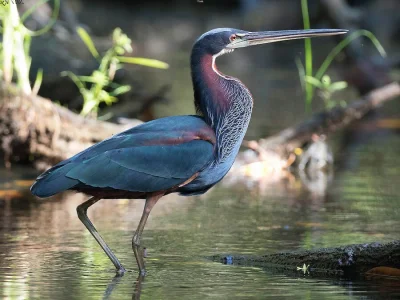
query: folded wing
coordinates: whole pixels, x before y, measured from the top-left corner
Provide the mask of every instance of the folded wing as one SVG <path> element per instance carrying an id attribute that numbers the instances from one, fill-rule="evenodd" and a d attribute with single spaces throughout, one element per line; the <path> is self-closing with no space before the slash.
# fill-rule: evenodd
<path id="1" fill-rule="evenodd" d="M 40 197 L 47 197 L 68 189 L 73 189 L 77 187 L 106 188 L 136 192 L 150 192 L 166 190 L 181 184 L 203 169 L 213 160 L 214 154 L 215 135 L 210 127 L 200 117 L 192 116 L 177 116 L 159 119 L 135 127 L 97 144 L 58 164 L 39 176 L 37 180 L 31 189 L 32 193 Z"/>

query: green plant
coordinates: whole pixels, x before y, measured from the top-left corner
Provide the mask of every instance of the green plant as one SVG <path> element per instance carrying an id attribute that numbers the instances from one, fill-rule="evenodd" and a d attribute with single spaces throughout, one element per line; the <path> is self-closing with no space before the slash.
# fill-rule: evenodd
<path id="1" fill-rule="evenodd" d="M 329 108 L 337 102 L 327 97 L 332 97 L 333 93 L 339 90 L 345 89 L 348 85 L 344 86 L 345 82 L 340 82 L 332 83 L 329 76 L 326 75 L 327 70 L 338 54 L 354 40 L 360 37 L 366 37 L 371 41 L 381 56 L 386 57 L 386 52 L 378 40 L 372 32 L 365 30 L 358 30 L 351 33 L 332 49 L 314 75 L 313 74 L 313 64 L 312 47 L 310 39 L 305 39 L 305 68 L 300 59 L 296 59 L 296 63 L 299 71 L 299 75 L 302 86 L 305 92 L 305 111 L 310 113 L 312 101 L 314 96 L 315 88 L 320 89 L 322 98 L 326 104 L 326 108 Z M 310 29 L 310 23 L 308 11 L 308 0 L 301 0 L 302 11 L 303 17 L 304 29 Z M 346 102 L 340 101 L 341 106 Z"/>
<path id="2" fill-rule="evenodd" d="M 336 82 L 332 82 L 330 77 L 328 75 L 324 75 L 320 81 L 316 77 L 306 76 L 305 81 L 313 87 L 318 88 L 320 97 L 324 101 L 326 109 L 330 109 L 338 105 L 344 107 L 348 104 L 343 100 L 337 100 L 333 98 L 333 94 L 338 91 L 346 89 L 348 86 L 347 82 L 343 81 Z"/>
<path id="3" fill-rule="evenodd" d="M 32 31 L 25 27 L 23 23 L 32 13 L 37 7 L 49 1 L 44 0 L 38 2 L 27 11 L 20 18 L 16 4 L 13 0 L 0 6 L 0 17 L 2 25 L 2 30 L 3 38 L 1 44 L 1 67 L 2 71 L 1 75 L 3 80 L 8 84 L 12 83 L 13 76 L 15 72 L 18 87 L 26 94 L 36 93 L 39 89 L 43 74 L 42 70 L 39 70 L 36 79 L 33 91 L 31 88 L 29 77 L 29 73 L 31 62 L 31 58 L 29 53 L 31 42 L 31 38 L 45 33 L 52 27 L 56 20 L 59 12 L 60 0 L 55 0 L 54 10 L 50 22 L 43 28 L 37 31 Z"/>
<path id="4" fill-rule="evenodd" d="M 309 273 L 309 269 L 310 265 L 306 265 L 305 262 L 302 267 L 296 267 L 297 272 L 298 271 L 302 271 L 304 274 Z"/>
<path id="5" fill-rule="evenodd" d="M 132 52 L 131 44 L 131 40 L 124 34 L 120 28 L 116 28 L 113 33 L 113 46 L 101 57 L 88 33 L 82 28 L 78 28 L 77 32 L 94 58 L 98 60 L 100 64 L 98 69 L 94 71 L 90 76 L 78 76 L 71 72 L 67 71 L 61 74 L 70 77 L 79 89 L 84 101 L 81 114 L 85 116 L 91 114 L 97 116 L 99 105 L 104 102 L 109 105 L 117 101 L 117 96 L 130 91 L 131 87 L 128 85 L 120 85 L 113 82 L 114 77 L 117 70 L 122 68 L 124 63 L 138 64 L 150 67 L 164 69 L 168 68 L 168 64 L 157 60 L 135 57 L 125 57 L 124 54 Z"/>
<path id="6" fill-rule="evenodd" d="M 309 77 L 312 76 L 313 72 L 312 48 L 311 38 L 304 39 L 305 59 L 305 69 L 303 66 L 303 71 L 304 75 Z M 309 83 L 303 81 L 303 86 L 305 90 L 306 100 L 306 111 L 308 111 L 311 106 L 314 91 L 313 90 L 313 86 Z M 301 0 L 301 6 L 303 18 L 303 23 L 304 29 L 310 29 L 310 24 L 308 8 L 308 0 Z"/>

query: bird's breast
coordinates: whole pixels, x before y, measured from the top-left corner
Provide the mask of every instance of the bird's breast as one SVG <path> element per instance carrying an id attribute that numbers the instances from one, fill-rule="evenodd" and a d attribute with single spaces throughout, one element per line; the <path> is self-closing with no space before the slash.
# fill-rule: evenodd
<path id="1" fill-rule="evenodd" d="M 232 100 L 229 109 L 226 113 L 221 115 L 216 124 L 215 128 L 215 132 L 217 143 L 217 162 L 224 162 L 233 158 L 234 160 L 239 150 L 241 144 L 245 135 L 250 121 L 252 110 L 252 103 L 250 95 L 243 95 L 243 91 L 235 91 L 235 88 L 232 88 L 230 97 Z"/>

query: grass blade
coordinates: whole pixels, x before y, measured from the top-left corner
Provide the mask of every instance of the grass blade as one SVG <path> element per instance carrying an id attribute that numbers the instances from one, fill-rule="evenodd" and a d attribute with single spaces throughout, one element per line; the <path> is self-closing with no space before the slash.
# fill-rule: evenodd
<path id="1" fill-rule="evenodd" d="M 141 65 L 150 67 L 155 68 L 164 69 L 168 69 L 169 67 L 170 66 L 166 63 L 158 60 L 145 58 L 136 57 L 132 57 L 118 56 L 117 58 L 121 63 L 125 63 Z"/>
<path id="2" fill-rule="evenodd" d="M 97 60 L 100 57 L 98 52 L 90 36 L 87 32 L 86 30 L 81 27 L 77 27 L 77 32 L 80 37 L 85 44 L 88 49 L 94 58 L 95 57 Z"/>
<path id="3" fill-rule="evenodd" d="M 383 47 L 373 33 L 369 31 L 365 30 L 357 30 L 348 36 L 335 46 L 324 61 L 321 66 L 318 70 L 315 77 L 320 80 L 326 72 L 330 65 L 339 53 L 346 47 L 354 40 L 362 36 L 369 38 L 376 48 L 382 57 L 386 57 L 386 52 Z"/>
<path id="4" fill-rule="evenodd" d="M 43 69 L 39 69 L 37 73 L 36 77 L 32 91 L 32 94 L 37 95 L 38 93 L 43 80 Z"/>
<path id="5" fill-rule="evenodd" d="M 306 75 L 305 74 L 305 69 L 303 64 L 300 58 L 298 57 L 296 57 L 295 62 L 298 70 L 301 86 L 304 91 L 305 89 L 305 79 L 304 79 Z"/>
<path id="6" fill-rule="evenodd" d="M 63 71 L 62 73 L 61 71 L 61 76 L 67 76 L 73 81 L 80 91 L 84 90 L 85 88 L 85 86 L 78 76 L 76 76 L 73 72 L 69 71 Z"/>
<path id="7" fill-rule="evenodd" d="M 312 45 L 311 40 L 312 39 L 308 38 L 304 40 L 305 46 L 305 70 L 306 76 L 313 77 L 313 72 L 312 49 Z M 311 109 L 311 105 L 313 96 L 314 88 L 310 83 L 306 81 L 305 84 L 306 99 L 305 106 L 306 112 L 309 112 Z M 310 29 L 310 24 L 308 8 L 308 0 L 301 0 L 301 4 L 303 19 L 304 29 Z"/>

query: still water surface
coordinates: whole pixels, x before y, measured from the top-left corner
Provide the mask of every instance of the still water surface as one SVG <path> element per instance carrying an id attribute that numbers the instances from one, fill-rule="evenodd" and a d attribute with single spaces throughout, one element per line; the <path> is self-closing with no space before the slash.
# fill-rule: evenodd
<path id="1" fill-rule="evenodd" d="M 393 134 L 353 149 L 351 158 L 354 164 L 342 170 L 337 170 L 333 180 L 325 194 L 307 191 L 296 179 L 292 183 L 282 182 L 262 188 L 261 183 L 248 190 L 248 184 L 229 185 L 229 179 L 201 197 L 184 198 L 170 195 L 157 204 L 151 215 L 143 237 L 143 243 L 150 253 L 147 259 L 148 275 L 141 285 L 136 284 L 136 263 L 130 247 L 132 234 L 138 222 L 143 205 L 142 201 L 104 200 L 90 209 L 89 214 L 97 228 L 129 271 L 123 278 L 114 279 L 113 266 L 76 216 L 75 207 L 84 200 L 83 196 L 68 194 L 58 198 L 42 201 L 28 198 L 26 188 L 35 172 L 24 169 L 11 173 L 2 170 L 3 187 L 23 194 L 18 198 L 4 195 L 0 203 L 0 299 L 133 299 L 208 299 L 395 299 L 400 296 L 400 283 L 396 281 L 384 281 L 350 280 L 342 278 L 315 278 L 310 275 L 277 273 L 271 270 L 253 267 L 231 266 L 210 261 L 206 257 L 217 254 L 242 254 L 259 255 L 285 250 L 336 246 L 349 243 L 382 242 L 400 239 L 400 215 L 398 185 L 400 181 L 398 150 L 400 146 L 400 136 Z"/>

